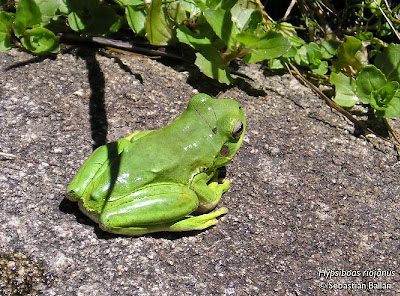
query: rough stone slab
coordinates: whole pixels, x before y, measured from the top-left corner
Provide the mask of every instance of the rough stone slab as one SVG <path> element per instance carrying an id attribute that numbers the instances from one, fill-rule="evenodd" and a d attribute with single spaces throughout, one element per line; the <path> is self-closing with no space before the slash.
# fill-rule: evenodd
<path id="1" fill-rule="evenodd" d="M 56 281 L 49 287 L 41 285 L 34 291 L 48 295 L 365 295 L 398 295 L 400 291 L 399 261 L 400 223 L 400 179 L 398 158 L 393 145 L 374 137 L 356 136 L 352 125 L 291 76 L 269 76 L 258 64 L 240 68 L 235 87 L 223 87 L 180 65 L 169 66 L 144 57 L 122 56 L 112 59 L 95 51 L 79 49 L 50 59 L 42 59 L 14 50 L 0 54 L 0 151 L 35 160 L 0 158 L 0 251 L 9 254 L 19 252 L 35 260 L 39 260 Z M 248 127 L 244 145 L 227 169 L 233 186 L 224 196 L 221 204 L 231 210 L 214 228 L 202 232 L 178 234 L 156 234 L 135 238 L 106 234 L 79 211 L 78 207 L 65 199 L 65 188 L 75 172 L 92 151 L 92 147 L 127 135 L 136 130 L 160 128 L 182 112 L 191 96 L 200 91 L 219 97 L 230 97 L 240 101 L 247 115 Z M 318 287 L 323 284 L 361 282 L 392 283 L 391 290 L 330 290 L 325 292 Z M 334 276 L 328 280 L 323 277 L 322 270 L 367 271 L 394 271 L 394 275 L 375 277 L 356 277 Z M 397 120 L 391 122 L 399 130 Z"/>

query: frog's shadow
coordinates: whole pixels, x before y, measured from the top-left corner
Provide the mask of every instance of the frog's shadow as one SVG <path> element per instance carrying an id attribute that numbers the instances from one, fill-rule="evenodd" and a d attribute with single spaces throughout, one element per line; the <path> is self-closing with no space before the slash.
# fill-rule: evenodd
<path id="1" fill-rule="evenodd" d="M 64 196 L 64 197 L 59 206 L 60 211 L 66 214 L 71 214 L 75 216 L 76 222 L 93 227 L 96 235 L 98 239 L 102 239 L 107 240 L 115 239 L 119 237 L 133 238 L 137 238 L 141 236 L 127 236 L 116 234 L 106 232 L 101 229 L 98 224 L 93 221 L 88 217 L 81 212 L 78 206 L 78 204 L 69 200 Z M 148 237 L 152 237 L 156 239 L 166 239 L 171 241 L 185 237 L 190 237 L 195 236 L 214 227 L 213 226 L 203 230 L 188 231 L 182 232 L 160 232 L 147 234 L 142 236 Z"/>

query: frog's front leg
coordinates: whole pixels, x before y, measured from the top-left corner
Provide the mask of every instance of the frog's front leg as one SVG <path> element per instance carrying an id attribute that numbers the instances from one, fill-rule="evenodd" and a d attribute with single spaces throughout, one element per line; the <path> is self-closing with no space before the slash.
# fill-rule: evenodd
<path id="1" fill-rule="evenodd" d="M 217 222 L 216 217 L 226 213 L 226 209 L 221 209 L 215 212 L 194 217 L 185 217 L 197 209 L 198 205 L 198 197 L 192 190 L 185 186 L 177 184 L 154 184 L 122 197 L 110 197 L 98 219 L 101 228 L 106 231 L 120 234 L 136 236 L 148 233 L 164 231 L 177 232 L 182 231 L 201 230 L 216 224 Z"/>
<path id="2" fill-rule="evenodd" d="M 209 173 L 204 172 L 197 175 L 193 178 L 191 188 L 194 192 L 195 191 L 199 199 L 199 206 L 197 212 L 203 213 L 211 210 L 215 208 L 219 202 L 222 196 L 222 194 L 228 190 L 230 186 L 230 180 L 223 178 L 221 184 L 218 176 L 218 172 L 217 171 Z"/>

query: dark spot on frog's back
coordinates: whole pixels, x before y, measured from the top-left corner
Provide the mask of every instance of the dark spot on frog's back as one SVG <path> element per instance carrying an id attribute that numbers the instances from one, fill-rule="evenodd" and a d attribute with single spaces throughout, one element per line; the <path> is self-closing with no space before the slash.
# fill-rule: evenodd
<path id="1" fill-rule="evenodd" d="M 230 150 L 228 146 L 224 145 L 224 147 L 223 145 L 220 151 L 220 154 L 223 156 L 227 156 L 229 154 Z"/>
<path id="2" fill-rule="evenodd" d="M 217 134 L 217 130 L 218 132 L 217 127 L 216 127 L 212 129 L 212 132 L 215 134 Z"/>

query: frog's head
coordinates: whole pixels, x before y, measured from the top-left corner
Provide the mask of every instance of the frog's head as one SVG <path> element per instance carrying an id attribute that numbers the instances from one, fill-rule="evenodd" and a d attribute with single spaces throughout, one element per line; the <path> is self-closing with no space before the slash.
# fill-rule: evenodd
<path id="1" fill-rule="evenodd" d="M 191 99 L 188 108 L 193 108 L 207 124 L 209 127 L 211 132 L 209 136 L 215 139 L 215 143 L 218 143 L 218 147 L 219 151 L 214 160 L 213 168 L 220 167 L 228 163 L 233 157 L 241 146 L 244 137 L 246 125 L 246 120 L 245 115 L 239 103 L 232 99 L 214 99 L 207 95 L 203 94 L 198 94 Z"/>

